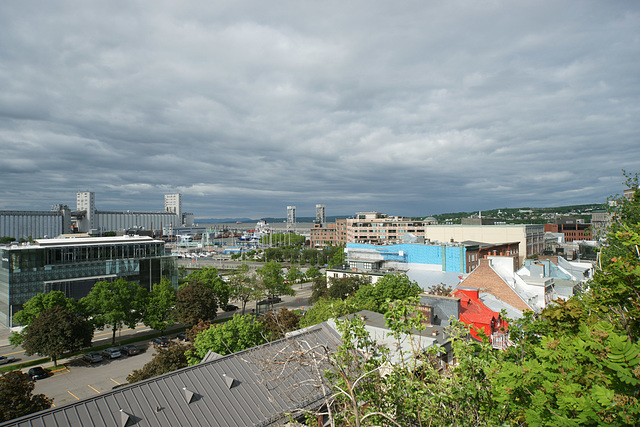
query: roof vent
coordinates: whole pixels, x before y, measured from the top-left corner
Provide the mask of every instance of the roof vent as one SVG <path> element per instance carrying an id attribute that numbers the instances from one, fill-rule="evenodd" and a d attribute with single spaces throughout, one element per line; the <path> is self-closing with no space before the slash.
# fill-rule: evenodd
<path id="1" fill-rule="evenodd" d="M 120 427 L 125 427 L 127 424 L 130 418 L 130 415 L 123 411 L 125 410 L 121 409 L 120 410 Z"/>
<path id="2" fill-rule="evenodd" d="M 195 393 L 189 390 L 185 387 L 183 387 L 183 390 L 185 395 L 185 399 L 188 404 L 189 404 L 192 402 L 193 398 L 195 395 Z"/>
<path id="3" fill-rule="evenodd" d="M 229 389 L 230 389 L 235 385 L 236 381 L 235 379 L 225 374 L 223 374 L 223 376 Z"/>

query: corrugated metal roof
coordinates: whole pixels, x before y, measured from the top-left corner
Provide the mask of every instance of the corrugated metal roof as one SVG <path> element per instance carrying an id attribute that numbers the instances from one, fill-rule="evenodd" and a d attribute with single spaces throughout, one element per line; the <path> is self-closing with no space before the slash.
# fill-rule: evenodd
<path id="1" fill-rule="evenodd" d="M 9 421 L 1 426 L 64 426 L 107 427 L 122 426 L 123 413 L 129 416 L 126 426 L 239 426 L 265 426 L 285 424 L 290 420 L 286 413 L 306 408 L 321 405 L 323 397 L 321 379 L 317 374 L 323 372 L 323 367 L 317 370 L 311 360 L 321 360 L 326 348 L 333 349 L 340 343 L 340 335 L 324 323 L 296 335 L 176 371 L 76 402 Z M 233 382 L 230 388 L 227 378 L 232 378 Z"/>

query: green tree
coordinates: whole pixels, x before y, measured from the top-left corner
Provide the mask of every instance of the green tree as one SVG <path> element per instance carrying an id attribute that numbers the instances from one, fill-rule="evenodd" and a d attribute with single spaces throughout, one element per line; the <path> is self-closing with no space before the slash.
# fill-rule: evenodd
<path id="1" fill-rule="evenodd" d="M 216 318 L 218 307 L 216 295 L 213 289 L 201 283 L 197 282 L 188 285 L 179 289 L 176 295 L 175 314 L 178 321 L 183 324 L 189 326 L 197 324 L 199 320 L 210 320 Z"/>
<path id="2" fill-rule="evenodd" d="M 29 326 L 44 310 L 56 307 L 63 307 L 73 311 L 79 311 L 78 303 L 73 298 L 67 298 L 62 291 L 52 291 L 50 292 L 37 294 L 24 304 L 22 310 L 15 313 L 13 318 L 15 322 L 23 326 Z M 15 346 L 19 345 L 22 341 L 23 337 L 22 333 L 13 332 L 9 339 L 11 343 Z"/>
<path id="3" fill-rule="evenodd" d="M 263 286 L 269 295 L 295 295 L 295 292 L 290 284 L 286 284 L 282 272 L 282 267 L 280 263 L 273 261 L 268 261 L 260 268 L 257 271 L 262 280 Z"/>
<path id="4" fill-rule="evenodd" d="M 128 383 L 133 383 L 147 379 L 186 367 L 188 364 L 186 353 L 192 346 L 177 344 L 172 343 L 166 348 L 155 347 L 157 352 L 154 356 L 152 360 L 145 364 L 142 369 L 134 370 L 127 377 Z"/>
<path id="5" fill-rule="evenodd" d="M 200 284 L 209 288 L 214 292 L 216 301 L 218 307 L 225 307 L 228 303 L 231 290 L 229 286 L 220 276 L 217 268 L 213 267 L 206 267 L 199 270 L 197 270 L 188 275 L 186 280 L 189 285 Z"/>
<path id="6" fill-rule="evenodd" d="M 332 318 L 337 318 L 357 312 L 358 310 L 352 299 L 343 300 L 337 299 L 320 298 L 305 314 L 300 321 L 301 327 L 308 327 L 325 321 Z"/>
<path id="7" fill-rule="evenodd" d="M 343 245 L 340 245 L 332 247 L 333 251 L 333 255 L 330 262 L 331 266 L 336 267 L 337 267 L 341 266 L 345 264 L 345 258 L 344 247 Z"/>
<path id="8" fill-rule="evenodd" d="M 292 310 L 288 310 L 284 307 L 276 313 L 271 311 L 259 317 L 259 321 L 264 325 L 265 335 L 270 342 L 284 337 L 284 335 L 288 332 L 296 330 L 300 328 L 300 323 L 301 315 Z"/>
<path id="9" fill-rule="evenodd" d="M 640 417 L 640 344 L 630 341 L 626 335 L 617 333 L 611 324 L 601 322 L 594 326 L 581 325 L 578 334 L 562 334 L 551 337 L 543 337 L 540 345 L 534 346 L 534 357 L 527 358 L 522 362 L 508 362 L 496 364 L 491 380 L 495 402 L 506 410 L 508 421 L 533 425 L 634 425 Z"/>
<path id="10" fill-rule="evenodd" d="M 24 329 L 23 334 L 22 346 L 25 350 L 25 354 L 30 355 L 37 353 L 51 357 L 56 367 L 58 358 L 66 352 L 78 350 L 91 345 L 94 330 L 91 323 L 75 312 L 59 306 L 43 310 L 44 311 Z"/>
<path id="11" fill-rule="evenodd" d="M 320 270 L 316 267 L 309 267 L 307 270 L 305 275 L 306 275 L 307 280 L 312 280 L 320 276 L 321 275 Z"/>
<path id="12" fill-rule="evenodd" d="M 111 282 L 105 281 L 97 282 L 86 297 L 81 300 L 81 304 L 85 307 L 92 317 L 94 323 L 99 329 L 103 329 L 107 325 L 112 326 L 112 345 L 115 345 L 116 339 L 116 332 L 124 327 L 125 325 L 131 328 L 135 328 L 136 324 L 142 317 L 143 304 L 146 297 L 144 289 L 135 282 L 130 282 L 123 278 Z"/>
<path id="13" fill-rule="evenodd" d="M 159 283 L 154 284 L 152 290 L 149 294 L 145 305 L 143 321 L 145 325 L 150 327 L 163 333 L 167 328 L 176 322 L 174 308 L 176 301 L 176 292 L 170 281 L 163 277 Z"/>
<path id="14" fill-rule="evenodd" d="M 308 300 L 308 304 L 315 304 L 319 299 L 324 298 L 328 298 L 328 294 L 327 279 L 324 275 L 319 277 L 317 277 L 313 280 L 312 287 L 312 291 L 311 295 Z"/>
<path id="15" fill-rule="evenodd" d="M 360 309 L 365 309 L 385 314 L 384 313 L 388 310 L 390 303 L 399 300 L 404 300 L 418 295 L 423 291 L 415 281 L 411 281 L 405 274 L 387 274 L 374 283 L 359 287 L 354 296 L 354 300 Z"/>
<path id="16" fill-rule="evenodd" d="M 195 338 L 193 355 L 189 359 L 191 364 L 197 363 L 210 351 L 223 355 L 229 354 L 259 345 L 266 342 L 264 325 L 253 316 L 236 314 L 232 319 L 224 323 L 213 325 L 209 328 L 201 331 Z"/>
<path id="17" fill-rule="evenodd" d="M 350 296 L 353 296 L 360 287 L 370 285 L 372 280 L 367 276 L 350 275 L 339 278 L 329 278 L 327 285 L 328 289 L 327 291 L 329 298 L 334 298 L 345 299 Z"/>
<path id="18" fill-rule="evenodd" d="M 255 274 L 250 272 L 249 266 L 246 264 L 242 264 L 234 271 L 229 280 L 229 286 L 231 291 L 231 295 L 235 300 L 240 301 L 242 308 L 242 314 L 245 314 L 246 305 L 251 300 L 256 298 L 257 292 L 257 279 Z"/>
<path id="19" fill-rule="evenodd" d="M 298 279 L 300 271 L 300 268 L 292 265 L 287 271 L 285 275 L 285 278 L 289 283 L 291 285 L 295 284 Z"/>
<path id="20" fill-rule="evenodd" d="M 43 394 L 34 395 L 33 392 L 35 385 L 28 375 L 19 370 L 15 370 L 6 373 L 0 376 L 0 422 L 4 422 L 16 418 L 36 412 L 50 408 L 52 404 L 52 400 L 48 398 Z"/>

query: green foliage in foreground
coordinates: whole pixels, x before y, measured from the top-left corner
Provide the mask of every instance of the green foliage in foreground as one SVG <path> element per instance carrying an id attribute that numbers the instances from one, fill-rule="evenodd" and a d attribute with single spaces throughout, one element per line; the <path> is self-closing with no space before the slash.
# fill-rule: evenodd
<path id="1" fill-rule="evenodd" d="M 245 315 L 235 314 L 232 319 L 224 323 L 214 325 L 198 333 L 194 342 L 194 349 L 189 358 L 189 363 L 194 364 L 199 362 L 210 351 L 223 355 L 232 353 L 259 345 L 266 342 L 264 325 L 251 315 Z"/>
<path id="2" fill-rule="evenodd" d="M 41 394 L 33 395 L 35 384 L 25 373 L 18 371 L 11 371 L 0 376 L 0 422 L 6 421 L 35 412 L 50 408 L 52 404 L 52 400 Z"/>
<path id="3" fill-rule="evenodd" d="M 519 320 L 508 320 L 511 346 L 504 351 L 493 349 L 487 336 L 480 342 L 469 339 L 469 328 L 455 321 L 449 331 L 451 350 L 455 364 L 444 366 L 442 359 L 445 349 L 434 345 L 424 352 L 412 333 L 421 329 L 419 317 L 410 313 L 413 285 L 401 276 L 360 287 L 353 296 L 342 299 L 321 298 L 322 282 L 317 285 L 319 301 L 304 317 L 302 323 L 312 324 L 367 308 L 384 314 L 395 344 L 382 347 L 370 339 L 360 318 L 337 322 L 344 339 L 337 352 L 325 354 L 325 362 L 330 365 L 324 376 L 331 386 L 331 393 L 327 395 L 325 414 L 334 426 L 459 426 L 476 425 L 499 426 L 618 426 L 637 425 L 640 418 L 640 192 L 636 191 L 631 200 L 617 198 L 615 222 L 601 255 L 601 267 L 582 293 L 565 302 L 558 302 L 537 315 L 527 311 Z M 626 181 L 637 190 L 638 175 Z M 389 304 L 395 298 L 409 303 Z"/>

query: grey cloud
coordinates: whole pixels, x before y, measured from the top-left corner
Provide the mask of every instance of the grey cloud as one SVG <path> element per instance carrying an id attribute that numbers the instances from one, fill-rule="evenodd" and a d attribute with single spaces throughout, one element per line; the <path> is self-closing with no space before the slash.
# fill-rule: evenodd
<path id="1" fill-rule="evenodd" d="M 22 2 L 8 6 L 0 19 L 0 83 L 4 89 L 0 95 L 0 208 L 42 209 L 59 202 L 74 205 L 78 188 L 96 191 L 98 208 L 161 210 L 164 192 L 184 192 L 185 208 L 200 217 L 284 216 L 287 203 L 298 205 L 299 215 L 312 215 L 316 203 L 326 203 L 329 214 L 352 214 L 363 209 L 409 215 L 425 215 L 445 211 L 526 205 L 551 205 L 597 202 L 621 190 L 621 169 L 639 171 L 638 104 L 639 9 L 635 3 L 509 1 L 460 2 L 407 2 L 400 5 L 383 2 L 285 2 L 275 6 L 253 1 L 178 4 L 170 2 L 119 2 L 99 4 L 80 2 Z"/>

